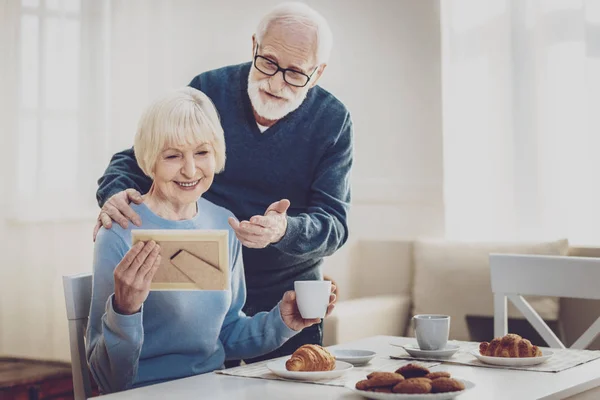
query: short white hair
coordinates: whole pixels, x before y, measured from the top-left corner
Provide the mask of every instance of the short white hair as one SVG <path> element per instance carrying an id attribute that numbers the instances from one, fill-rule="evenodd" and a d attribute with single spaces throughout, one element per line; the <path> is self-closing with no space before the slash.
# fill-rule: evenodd
<path id="1" fill-rule="evenodd" d="M 134 150 L 136 159 L 143 172 L 150 177 L 154 179 L 154 168 L 161 152 L 168 146 L 195 145 L 199 143 L 207 143 L 212 145 L 215 155 L 216 173 L 221 172 L 225 165 L 225 143 L 223 130 L 217 110 L 209 97 L 199 90 L 190 87 L 186 87 L 172 92 L 151 104 L 146 110 L 140 120 L 134 142 Z"/>
<path id="2" fill-rule="evenodd" d="M 278 5 L 262 18 L 255 33 L 257 41 L 260 43 L 268 30 L 272 24 L 277 23 L 285 25 L 303 25 L 314 29 L 316 34 L 317 40 L 316 56 L 318 64 L 326 63 L 329 59 L 333 42 L 333 38 L 331 30 L 328 23 L 324 17 L 312 8 L 303 3 L 295 2 L 288 2 Z"/>

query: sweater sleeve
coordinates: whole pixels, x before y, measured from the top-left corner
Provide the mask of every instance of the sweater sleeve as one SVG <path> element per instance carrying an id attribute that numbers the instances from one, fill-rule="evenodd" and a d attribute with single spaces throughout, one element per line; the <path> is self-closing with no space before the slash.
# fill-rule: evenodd
<path id="1" fill-rule="evenodd" d="M 103 175 L 98 181 L 98 187 L 96 195 L 99 206 L 102 207 L 107 200 L 113 195 L 124 190 L 131 188 L 135 189 L 143 194 L 148 192 L 152 184 L 152 180 L 147 176 L 143 172 L 138 165 L 135 156 L 133 147 L 113 155 L 109 164 Z"/>
<path id="2" fill-rule="evenodd" d="M 286 325 L 282 318 L 278 303 L 270 312 L 261 312 L 251 317 L 246 316 L 242 310 L 246 297 L 246 291 L 242 258 L 241 245 L 237 238 L 233 241 L 235 248 L 231 276 L 231 290 L 232 296 L 231 305 L 225 318 L 221 330 L 220 339 L 225 349 L 226 359 L 242 359 L 260 356 L 276 349 L 299 332 L 293 330 Z"/>
<path id="3" fill-rule="evenodd" d="M 351 197 L 350 182 L 350 173 L 353 161 L 353 123 L 348 113 L 337 136 L 337 140 L 329 147 L 319 165 L 312 184 L 308 209 L 296 216 L 287 216 L 287 229 L 283 239 L 272 245 L 284 253 L 305 258 L 318 258 L 331 255 L 347 241 L 348 235 L 348 228 L 347 219 Z"/>
<path id="4" fill-rule="evenodd" d="M 143 305 L 141 311 L 132 315 L 123 315 L 116 313 L 113 307 L 114 291 L 114 283 L 113 272 L 116 267 L 128 250 L 127 246 L 117 234 L 109 230 L 101 229 L 95 243 L 92 297 L 86 337 L 86 354 L 91 372 L 102 393 L 108 393 L 130 389 L 133 385 L 137 372 L 139 359 L 144 339 L 142 319 L 143 313 Z"/>

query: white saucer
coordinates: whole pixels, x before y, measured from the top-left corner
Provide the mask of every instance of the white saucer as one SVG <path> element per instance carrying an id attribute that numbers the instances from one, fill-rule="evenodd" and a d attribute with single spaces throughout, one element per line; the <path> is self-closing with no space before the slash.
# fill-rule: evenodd
<path id="1" fill-rule="evenodd" d="M 550 350 L 542 349 L 542 356 L 538 357 L 508 358 L 510 357 L 497 357 L 483 356 L 479 354 L 478 350 L 473 350 L 471 354 L 479 360 L 484 363 L 493 365 L 518 367 L 519 366 L 529 366 L 541 364 L 545 362 L 552 357 L 554 353 Z"/>
<path id="2" fill-rule="evenodd" d="M 337 378 L 353 368 L 353 365 L 342 361 L 336 361 L 335 369 L 330 371 L 315 371 L 311 372 L 301 371 L 288 371 L 285 366 L 287 359 L 280 359 L 267 363 L 267 367 L 270 371 L 279 376 L 284 378 L 296 380 L 316 380 Z"/>
<path id="3" fill-rule="evenodd" d="M 336 358 L 336 360 L 347 362 L 354 365 L 363 365 L 368 363 L 375 357 L 377 353 L 373 351 L 365 350 L 341 349 L 329 349 L 330 353 Z"/>
<path id="4" fill-rule="evenodd" d="M 410 355 L 417 358 L 443 358 L 450 357 L 456 353 L 460 349 L 459 345 L 448 343 L 444 349 L 436 350 L 421 350 L 418 346 L 413 344 L 401 345 L 393 344 L 400 347 L 401 347 Z"/>

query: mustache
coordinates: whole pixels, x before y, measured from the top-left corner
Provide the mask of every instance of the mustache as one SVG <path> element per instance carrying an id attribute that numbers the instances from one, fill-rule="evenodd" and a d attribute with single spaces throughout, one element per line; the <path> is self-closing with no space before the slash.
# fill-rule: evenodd
<path id="1" fill-rule="evenodd" d="M 251 83 L 259 89 L 276 96 L 282 98 L 286 100 L 294 100 L 295 96 L 291 89 L 286 86 L 282 87 L 279 93 L 273 93 L 269 86 L 268 81 L 258 81 Z"/>

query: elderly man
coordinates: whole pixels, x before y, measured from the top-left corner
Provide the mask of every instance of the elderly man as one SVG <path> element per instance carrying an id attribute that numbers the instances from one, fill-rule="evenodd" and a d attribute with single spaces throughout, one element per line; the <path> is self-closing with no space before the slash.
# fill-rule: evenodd
<path id="1" fill-rule="evenodd" d="M 323 279 L 321 267 L 323 257 L 331 255 L 346 242 L 348 235 L 347 217 L 350 199 L 350 172 L 353 160 L 352 123 L 349 112 L 339 100 L 316 84 L 324 72 L 332 43 L 331 33 L 325 18 L 303 3 L 285 3 L 275 8 L 262 19 L 252 39 L 252 62 L 227 67 L 202 73 L 191 81 L 190 86 L 206 93 L 213 101 L 221 117 L 228 154 L 225 171 L 215 177 L 213 185 L 203 196 L 208 200 L 231 211 L 238 219 L 230 218 L 229 223 L 242 244 L 247 286 L 247 300 L 244 311 L 249 315 L 272 309 L 286 291 L 292 289 L 294 281 Z M 129 220 L 138 226 L 141 222 L 139 216 L 129 207 L 130 202 L 138 203 L 153 183 L 136 164 L 133 148 L 114 155 L 99 184 L 97 199 L 102 208 L 97 227 L 110 227 L 112 219 L 125 228 Z M 304 330 L 276 351 L 263 357 L 270 358 L 290 354 L 302 344 L 322 344 L 322 325 L 318 324 Z"/>

